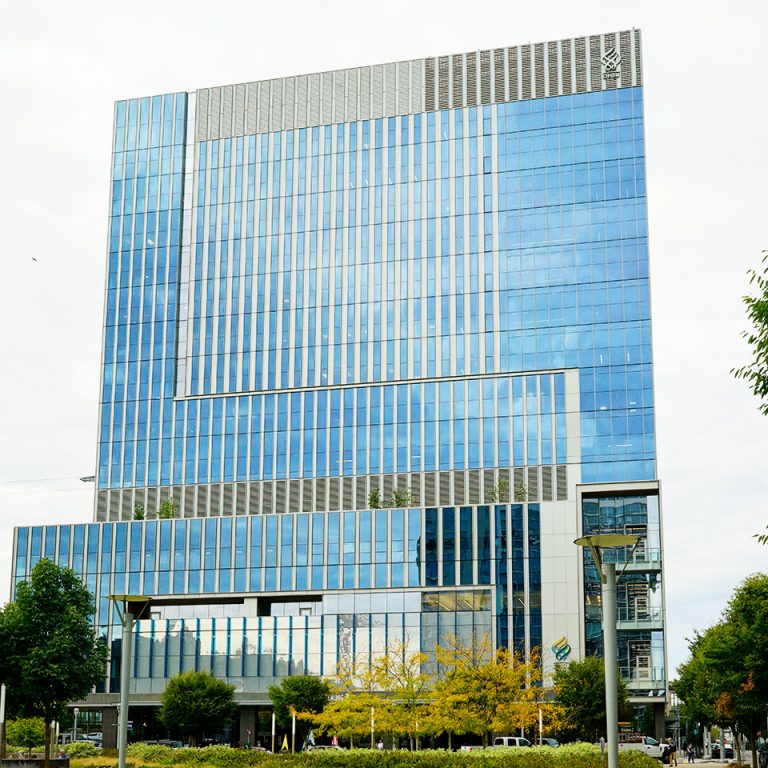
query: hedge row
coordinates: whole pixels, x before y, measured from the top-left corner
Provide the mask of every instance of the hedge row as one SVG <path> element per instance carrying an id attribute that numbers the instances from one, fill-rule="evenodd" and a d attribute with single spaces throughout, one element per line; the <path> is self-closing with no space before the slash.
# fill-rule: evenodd
<path id="1" fill-rule="evenodd" d="M 603 764 L 599 748 L 590 744 L 567 745 L 557 748 L 521 748 L 477 750 L 470 753 L 439 750 L 423 750 L 417 752 L 361 749 L 357 750 L 324 750 L 307 753 L 270 755 L 261 752 L 240 750 L 219 746 L 200 748 L 171 749 L 163 746 L 136 744 L 128 747 L 128 757 L 147 765 L 228 768 L 246 768 L 250 766 L 263 766 L 267 763 L 284 768 L 369 768 L 602 768 Z M 658 768 L 658 761 L 638 751 L 625 751 L 620 754 L 620 768 Z"/>

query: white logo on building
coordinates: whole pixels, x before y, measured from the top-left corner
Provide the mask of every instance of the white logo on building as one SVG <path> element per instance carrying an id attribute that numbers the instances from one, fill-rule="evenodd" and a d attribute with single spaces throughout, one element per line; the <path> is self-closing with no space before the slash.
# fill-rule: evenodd
<path id="1" fill-rule="evenodd" d="M 603 67 L 603 78 L 606 80 L 615 80 L 619 78 L 620 72 L 621 57 L 615 47 L 612 47 L 607 50 L 601 59 Z"/>

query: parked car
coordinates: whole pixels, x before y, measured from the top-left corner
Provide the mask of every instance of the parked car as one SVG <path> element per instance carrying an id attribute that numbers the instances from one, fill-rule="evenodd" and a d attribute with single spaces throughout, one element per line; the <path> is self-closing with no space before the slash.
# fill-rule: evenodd
<path id="1" fill-rule="evenodd" d="M 498 736 L 494 738 L 493 747 L 530 747 L 534 746 L 529 740 L 523 737 L 507 736 Z"/>
<path id="2" fill-rule="evenodd" d="M 464 745 L 460 747 L 460 751 L 466 752 L 470 752 L 477 751 L 484 749 L 483 745 Z"/>
<path id="3" fill-rule="evenodd" d="M 148 745 L 165 746 L 174 749 L 183 748 L 183 742 L 177 740 L 165 739 L 158 740 L 152 740 L 141 742 Z"/>
<path id="4" fill-rule="evenodd" d="M 306 751 L 330 750 L 334 750 L 343 751 L 344 749 L 343 747 L 336 745 L 319 745 L 321 744 L 311 745 L 311 744 L 307 746 Z"/>
<path id="5" fill-rule="evenodd" d="M 88 736 L 78 736 L 78 737 L 75 743 L 88 743 L 92 744 L 97 747 L 102 748 L 102 739 L 100 734 L 98 738 L 94 735 L 90 735 Z"/>
<path id="6" fill-rule="evenodd" d="M 560 745 L 559 741 L 553 738 L 544 737 L 541 741 L 541 745 L 544 746 L 555 747 L 559 747 Z"/>
<path id="7" fill-rule="evenodd" d="M 716 759 L 720 759 L 720 745 L 719 741 L 713 743 L 712 748 L 712 758 Z M 727 742 L 725 744 L 725 755 L 726 759 L 732 759 L 734 756 L 733 745 Z"/>

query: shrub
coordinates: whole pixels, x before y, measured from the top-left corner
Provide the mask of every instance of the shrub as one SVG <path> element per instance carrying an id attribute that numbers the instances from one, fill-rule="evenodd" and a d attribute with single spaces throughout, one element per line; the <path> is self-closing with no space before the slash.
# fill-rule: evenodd
<path id="1" fill-rule="evenodd" d="M 68 757 L 80 759 L 100 756 L 102 751 L 95 744 L 84 741 L 74 742 L 66 745 L 62 748 Z"/>
<path id="2" fill-rule="evenodd" d="M 549 747 L 489 749 L 470 753 L 439 750 L 422 750 L 417 752 L 361 749 L 339 751 L 329 750 L 272 756 L 259 752 L 234 749 L 226 746 L 174 749 L 159 745 L 133 744 L 128 747 L 128 756 L 141 764 L 155 766 L 188 766 L 192 768 L 247 768 L 251 766 L 274 765 L 282 768 L 602 768 L 603 764 L 599 747 L 591 744 L 578 743 L 553 749 Z M 658 762 L 639 751 L 620 752 L 619 768 L 658 768 Z"/>

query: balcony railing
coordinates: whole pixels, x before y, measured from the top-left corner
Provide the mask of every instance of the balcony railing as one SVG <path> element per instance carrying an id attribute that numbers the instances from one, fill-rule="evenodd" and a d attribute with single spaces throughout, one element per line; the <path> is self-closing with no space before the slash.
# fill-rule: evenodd
<path id="1" fill-rule="evenodd" d="M 663 610 L 661 607 L 618 606 L 618 611 L 617 618 L 619 622 L 642 623 L 662 623 L 664 619 Z"/>
<path id="2" fill-rule="evenodd" d="M 622 678 L 630 690 L 637 689 L 663 689 L 666 683 L 664 667 L 640 666 L 624 666 L 620 667 L 620 671 Z"/>

